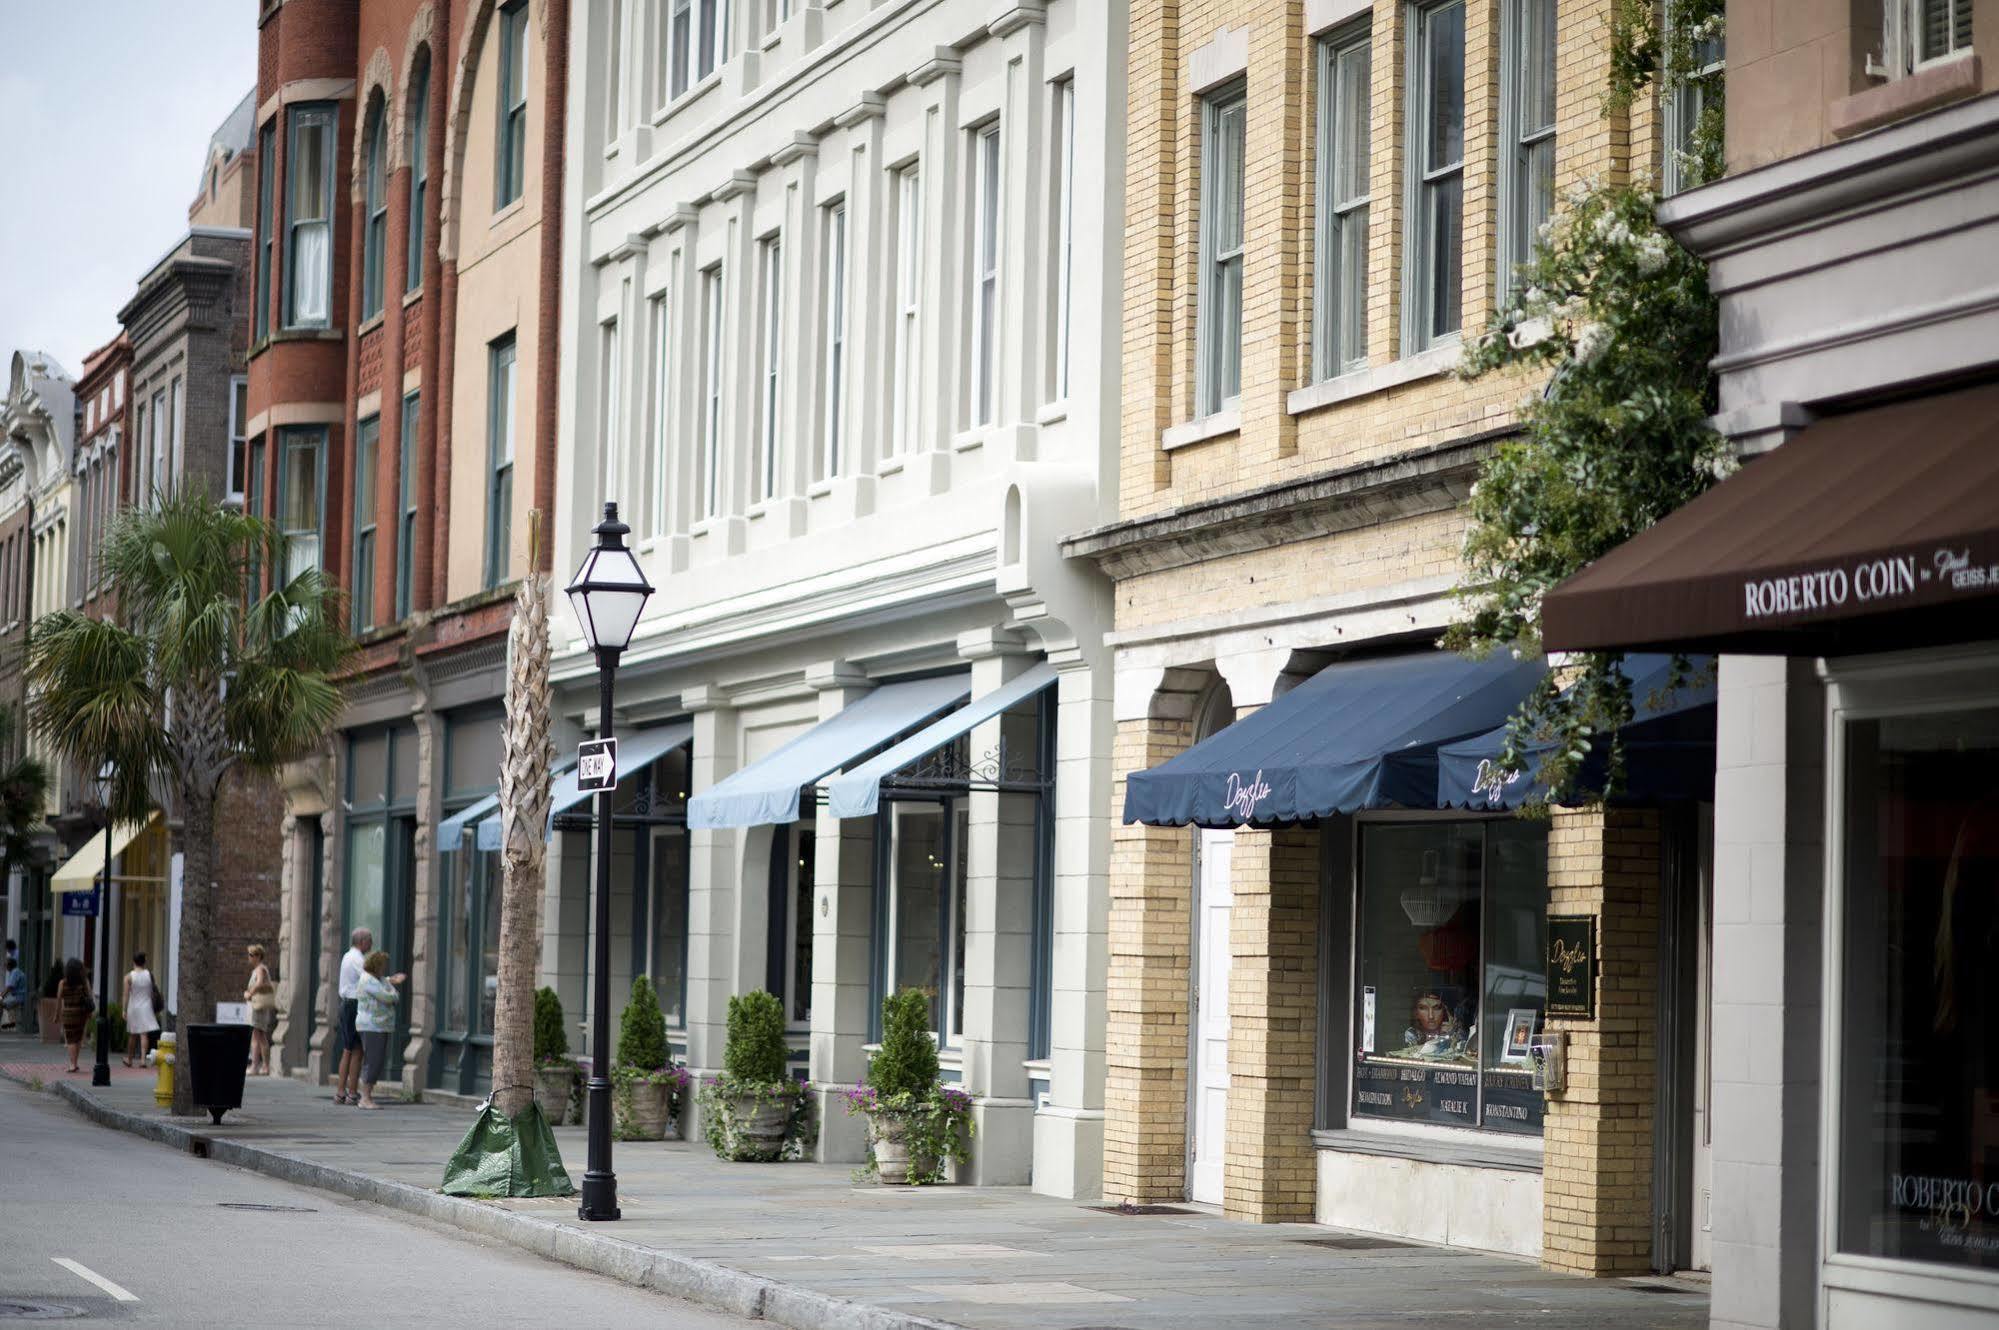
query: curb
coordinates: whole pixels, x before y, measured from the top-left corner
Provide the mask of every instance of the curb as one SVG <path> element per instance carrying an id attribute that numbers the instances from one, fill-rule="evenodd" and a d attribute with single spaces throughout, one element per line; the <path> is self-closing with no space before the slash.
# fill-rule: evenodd
<path id="1" fill-rule="evenodd" d="M 478 1202 L 361 1174 L 211 1136 L 201 1131 L 111 1108 L 78 1086 L 59 1081 L 49 1087 L 97 1125 L 133 1134 L 182 1151 L 300 1185 L 392 1209 L 498 1241 L 557 1262 L 712 1309 L 797 1330 L 965 1330 L 957 1324 L 842 1299 L 747 1273 L 715 1262 L 678 1255 Z"/>

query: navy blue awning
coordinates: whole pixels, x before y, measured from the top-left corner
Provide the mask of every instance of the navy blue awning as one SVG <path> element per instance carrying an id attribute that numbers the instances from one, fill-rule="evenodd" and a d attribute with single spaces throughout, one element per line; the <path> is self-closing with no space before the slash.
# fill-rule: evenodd
<path id="1" fill-rule="evenodd" d="M 1128 777 L 1124 821 L 1164 826 L 1193 825 L 1216 828 L 1284 825 L 1362 809 L 1389 807 L 1431 808 L 1436 800 L 1437 745 L 1483 732 L 1503 722 L 1545 674 L 1545 661 L 1496 656 L 1480 662 L 1436 651 L 1335 663 L 1276 700 L 1161 765 Z"/>
<path id="2" fill-rule="evenodd" d="M 1693 681 L 1667 691 L 1671 673 L 1670 655 L 1634 654 L 1626 658 L 1620 670 L 1631 680 L 1636 719 L 1621 731 L 1626 774 L 1614 802 L 1639 804 L 1713 798 L 1715 763 L 1715 671 L 1712 657 L 1693 657 Z M 1526 751 L 1527 769 L 1506 779 L 1497 767 L 1504 748 L 1504 726 L 1439 749 L 1437 805 L 1444 808 L 1513 808 L 1548 796 L 1540 765 L 1556 748 L 1553 742 L 1534 745 Z M 1607 745 L 1601 745 L 1584 760 L 1576 784 L 1576 796 L 1601 795 L 1607 780 Z"/>

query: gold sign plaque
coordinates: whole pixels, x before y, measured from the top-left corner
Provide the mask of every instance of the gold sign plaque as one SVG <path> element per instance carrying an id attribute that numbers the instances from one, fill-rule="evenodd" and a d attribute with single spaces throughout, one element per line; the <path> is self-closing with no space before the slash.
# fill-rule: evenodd
<path id="1" fill-rule="evenodd" d="M 1548 989 L 1547 1014 L 1594 1021 L 1597 966 L 1596 918 L 1592 915 L 1550 916 L 1547 920 L 1546 966 Z"/>

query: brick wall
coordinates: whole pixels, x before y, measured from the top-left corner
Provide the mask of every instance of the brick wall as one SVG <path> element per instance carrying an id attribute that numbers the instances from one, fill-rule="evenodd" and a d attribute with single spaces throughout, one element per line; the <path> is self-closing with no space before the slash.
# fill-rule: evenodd
<path id="1" fill-rule="evenodd" d="M 219 839 L 215 922 L 209 961 L 216 977 L 217 1001 L 237 1001 L 249 970 L 244 951 L 252 943 L 262 944 L 274 969 L 279 965 L 280 882 L 282 858 L 281 829 L 284 812 L 282 795 L 272 778 L 237 769 L 224 780 L 217 817 Z"/>

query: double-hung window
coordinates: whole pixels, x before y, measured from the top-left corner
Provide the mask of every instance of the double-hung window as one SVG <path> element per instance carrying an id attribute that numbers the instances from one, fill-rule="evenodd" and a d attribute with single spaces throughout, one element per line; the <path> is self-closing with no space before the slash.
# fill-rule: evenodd
<path id="1" fill-rule="evenodd" d="M 411 392 L 403 398 L 399 439 L 398 492 L 398 521 L 396 537 L 396 584 L 394 612 L 398 620 L 408 617 L 413 608 L 414 560 L 417 518 L 416 461 L 418 450 L 417 435 L 420 417 L 420 392 Z"/>
<path id="2" fill-rule="evenodd" d="M 720 264 L 701 272 L 703 369 L 701 436 L 696 455 L 695 491 L 699 497 L 698 512 L 702 518 L 713 518 L 719 514 L 721 506 L 721 441 L 722 363 L 724 344 L 723 272 Z"/>
<path id="3" fill-rule="evenodd" d="M 761 363 L 758 420 L 752 467 L 753 503 L 767 500 L 776 493 L 779 446 L 783 321 L 783 256 L 780 237 L 774 235 L 759 243 L 759 311 Z"/>
<path id="4" fill-rule="evenodd" d="M 371 319 L 382 311 L 387 230 L 386 167 L 385 157 L 386 107 L 378 105 L 370 117 L 365 160 L 365 208 L 363 240 L 362 320 Z"/>
<path id="5" fill-rule="evenodd" d="M 1456 334 L 1461 326 L 1465 10 L 1464 0 L 1448 0 L 1413 9 L 1409 47 L 1407 126 L 1408 231 L 1405 237 L 1404 354 L 1416 353 Z"/>
<path id="6" fill-rule="evenodd" d="M 337 108 L 330 104 L 304 104 L 290 110 L 286 200 L 286 327 L 324 327 L 329 325 L 332 275 L 332 213 L 336 148 Z"/>
<path id="7" fill-rule="evenodd" d="M 265 506 L 266 485 L 265 474 L 265 440 L 262 434 L 251 440 L 248 448 L 247 474 L 245 478 L 245 513 L 260 518 L 268 518 Z M 258 546 L 259 542 L 251 541 L 245 575 L 245 604 L 253 603 L 262 593 L 262 565 Z"/>
<path id="8" fill-rule="evenodd" d="M 152 396 L 151 434 L 149 438 L 144 468 L 139 474 L 140 483 L 144 486 L 145 498 L 142 506 L 150 510 L 158 508 L 163 489 L 166 460 L 171 443 L 166 391 L 158 390 Z"/>
<path id="9" fill-rule="evenodd" d="M 377 525 L 375 516 L 380 424 L 379 416 L 372 416 L 358 422 L 356 436 L 356 461 L 353 521 L 355 529 L 351 589 L 352 628 L 357 634 L 373 626 Z"/>
<path id="10" fill-rule="evenodd" d="M 483 585 L 492 589 L 505 581 L 509 570 L 516 425 L 516 340 L 511 332 L 489 345 L 488 435 L 489 463 L 486 510 L 487 517 Z"/>
<path id="11" fill-rule="evenodd" d="M 973 363 L 973 425 L 993 424 L 997 405 L 996 382 L 999 327 L 998 285 L 1001 248 L 1001 186 L 1002 174 L 1000 128 L 996 122 L 975 132 L 974 264 L 975 304 Z"/>
<path id="12" fill-rule="evenodd" d="M 650 535 L 662 534 L 667 530 L 668 468 L 671 418 L 670 407 L 672 356 L 668 295 L 663 292 L 649 300 L 651 345 L 650 372 L 651 422 L 648 495 L 650 509 L 642 529 Z"/>
<path id="13" fill-rule="evenodd" d="M 274 241 L 273 202 L 277 166 L 276 153 L 276 122 L 264 124 L 259 134 L 257 226 L 255 259 L 254 338 L 260 342 L 269 335 L 272 300 L 271 280 L 273 271 Z"/>
<path id="14" fill-rule="evenodd" d="M 528 11 L 526 0 L 514 0 L 499 11 L 500 54 L 495 209 L 505 207 L 521 196 L 524 187 L 527 105 Z"/>
<path id="15" fill-rule="evenodd" d="M 429 52 L 426 46 L 420 50 L 411 77 L 410 104 L 408 114 L 409 177 L 405 291 L 421 289 L 425 239 L 425 211 L 427 196 L 427 171 L 428 111 L 431 64 Z"/>
<path id="16" fill-rule="evenodd" d="M 324 460 L 327 434 L 325 426 L 288 427 L 279 432 L 280 459 L 277 522 L 284 541 L 285 554 L 282 575 L 287 584 L 305 571 L 321 568 L 321 534 L 323 526 Z"/>
<path id="17" fill-rule="evenodd" d="M 844 202 L 838 202 L 825 209 L 824 261 L 822 267 L 824 285 L 821 300 L 824 322 L 822 342 L 822 414 L 819 446 L 815 460 L 815 478 L 823 479 L 841 474 L 842 459 L 845 361 L 846 209 Z"/>
<path id="18" fill-rule="evenodd" d="M 665 31 L 666 101 L 676 99 L 714 72 L 722 60 L 722 54 L 726 47 L 728 18 L 726 0 L 666 0 L 670 6 Z"/>
<path id="19" fill-rule="evenodd" d="M 1502 237 L 1499 290 L 1502 302 L 1511 291 L 1513 269 L 1531 260 L 1542 228 L 1553 212 L 1555 188 L 1556 0 L 1510 0 L 1502 16 L 1501 98 L 1504 147 L 1501 162 Z"/>
<path id="20" fill-rule="evenodd" d="M 898 456 L 914 449 L 920 410 L 921 331 L 920 327 L 923 239 L 924 228 L 922 182 L 917 166 L 912 165 L 895 173 L 896 221 L 895 312 L 891 451 Z"/>
<path id="21" fill-rule="evenodd" d="M 1371 33 L 1364 25 L 1357 31 L 1346 31 L 1319 45 L 1318 141 L 1314 295 L 1314 377 L 1321 380 L 1364 367 L 1367 359 L 1367 257 L 1370 199 Z"/>
<path id="22" fill-rule="evenodd" d="M 1718 156 L 1720 143 L 1703 144 L 1699 137 L 1710 107 L 1718 106 L 1720 76 L 1725 66 L 1725 31 L 1718 17 L 1691 36 L 1691 67 L 1679 75 L 1664 99 L 1665 138 L 1664 193 L 1671 194 L 1705 183 L 1710 167 L 1719 163 L 1702 161 L 1703 149 Z M 1666 20 L 1670 30 L 1686 0 L 1677 0 L 1666 9 Z M 1719 120 L 1707 130 L 1710 138 L 1719 133 Z"/>
<path id="23" fill-rule="evenodd" d="M 1055 361 L 1051 387 L 1054 400 L 1067 399 L 1070 387 L 1070 349 L 1073 291 L 1075 127 L 1076 99 L 1074 78 L 1068 78 L 1055 85 L 1055 174 L 1057 233 L 1054 348 Z"/>
<path id="24" fill-rule="evenodd" d="M 1891 66 L 1887 72 L 1892 78 L 1902 76 L 1933 62 L 1950 58 L 1971 49 L 1974 0 L 1885 0 L 1885 41 Z"/>
<path id="25" fill-rule="evenodd" d="M 624 475 L 627 450 L 622 411 L 621 356 L 619 323 L 615 318 L 601 322 L 599 334 L 599 392 L 598 413 L 604 472 L 604 485 L 606 493 L 619 494 L 625 489 Z"/>
<path id="26" fill-rule="evenodd" d="M 240 505 L 243 501 L 245 484 L 248 406 L 248 385 L 246 376 L 238 375 L 230 379 L 229 420 L 230 443 L 227 464 L 226 490 L 229 501 Z"/>
<path id="27" fill-rule="evenodd" d="M 1247 90 L 1239 83 L 1204 98 L 1202 109 L 1202 145 L 1200 189 L 1196 391 L 1197 415 L 1208 416 L 1234 405 L 1239 396 L 1244 250 L 1244 164 Z"/>

